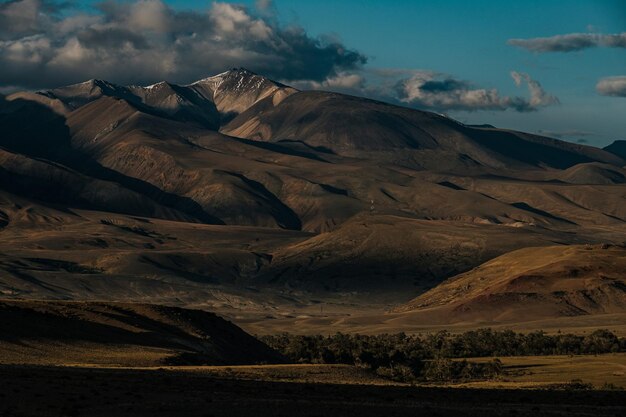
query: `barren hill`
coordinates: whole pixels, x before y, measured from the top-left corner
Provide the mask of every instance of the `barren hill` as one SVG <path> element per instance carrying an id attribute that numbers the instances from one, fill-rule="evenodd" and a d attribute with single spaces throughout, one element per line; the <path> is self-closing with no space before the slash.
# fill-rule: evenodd
<path id="1" fill-rule="evenodd" d="M 335 93 L 299 91 L 243 69 L 236 69 L 186 85 L 162 82 L 148 86 L 120 86 L 100 79 L 39 92 L 23 92 L 0 98 L 0 288 L 6 297 L 140 301 L 223 309 L 233 318 L 253 312 L 269 316 L 292 315 L 330 299 L 339 304 L 383 308 L 402 303 L 447 279 L 515 249 L 551 245 L 621 243 L 626 229 L 626 161 L 616 153 L 521 132 L 463 124 L 441 115 Z"/>
<path id="2" fill-rule="evenodd" d="M 470 127 L 438 114 L 405 108 L 371 100 L 334 93 L 311 91 L 293 93 L 276 107 L 266 99 L 258 102 L 222 128 L 222 132 L 236 136 L 267 141 L 301 141 L 312 147 L 328 150 L 341 155 L 363 157 L 373 152 L 376 158 L 418 168 L 471 172 L 480 167 L 503 169 L 527 169 L 531 167 L 542 167 L 567 168 L 579 163 L 597 161 L 618 164 L 622 159 L 603 150 L 524 133 L 499 129 Z"/>
<path id="3" fill-rule="evenodd" d="M 611 144 L 602 149 L 604 149 L 604 150 L 612 153 L 622 158 L 622 159 L 626 159 L 626 140 L 616 140 Z"/>
<path id="4" fill-rule="evenodd" d="M 422 316 L 426 321 L 451 323 L 458 322 L 504 322 L 525 321 L 557 317 L 614 313 L 623 313 L 626 309 L 626 248 L 622 246 L 600 245 L 581 245 L 526 248 L 511 252 L 491 260 L 468 272 L 451 278 L 396 310 Z"/>
<path id="5" fill-rule="evenodd" d="M 39 363 L 43 364 L 76 363 L 95 363 L 111 365 L 206 364 L 253 364 L 263 362 L 279 362 L 282 358 L 267 346 L 220 317 L 208 312 L 144 304 L 88 302 L 36 301 L 18 301 L 0 300 L 0 362 L 5 363 Z"/>

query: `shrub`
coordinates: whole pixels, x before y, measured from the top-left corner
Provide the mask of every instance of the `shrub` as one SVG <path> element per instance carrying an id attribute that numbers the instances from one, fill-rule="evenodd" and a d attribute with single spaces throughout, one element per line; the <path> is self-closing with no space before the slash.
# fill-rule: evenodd
<path id="1" fill-rule="evenodd" d="M 548 335 L 540 331 L 524 334 L 511 331 L 495 331 L 491 329 L 479 329 L 454 335 L 444 331 L 424 336 L 417 335 L 409 336 L 403 333 L 371 336 L 336 334 L 332 336 L 298 336 L 287 334 L 264 336 L 261 340 L 281 353 L 294 363 L 346 364 L 364 366 L 397 380 L 406 380 L 409 369 L 414 377 L 422 377 L 440 381 L 467 379 L 493 378 L 503 373 L 502 366 L 498 359 L 488 362 L 475 363 L 464 361 L 452 361 L 448 358 L 492 357 L 501 356 L 596 354 L 626 351 L 626 339 L 618 337 L 608 330 L 598 330 L 586 336 L 567 334 Z"/>
<path id="2" fill-rule="evenodd" d="M 410 383 L 414 382 L 418 379 L 419 375 L 415 373 L 415 370 L 410 367 L 406 365 L 400 364 L 393 364 L 388 367 L 380 367 L 376 369 L 376 373 L 380 376 L 389 379 L 400 382 Z"/>
<path id="3" fill-rule="evenodd" d="M 464 381 L 482 379 L 492 379 L 499 376 L 503 373 L 502 362 L 497 359 L 487 362 L 472 362 L 465 360 L 453 360 L 445 358 L 441 358 L 428 361 L 425 366 L 422 375 L 425 380 L 436 382 L 445 382 Z"/>

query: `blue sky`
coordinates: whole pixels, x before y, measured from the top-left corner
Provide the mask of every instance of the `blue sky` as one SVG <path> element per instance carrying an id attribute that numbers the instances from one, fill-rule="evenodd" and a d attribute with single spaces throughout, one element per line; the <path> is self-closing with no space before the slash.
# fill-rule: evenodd
<path id="1" fill-rule="evenodd" d="M 298 87 L 328 89 L 390 101 L 402 105 L 442 112 L 467 123 L 485 123 L 604 146 L 616 139 L 626 139 L 626 1 L 511 1 L 293 0 L 217 2 L 190 0 L 137 0 L 80 1 L 72 7 L 57 7 L 59 0 L 0 0 L 0 90 L 52 87 L 91 78 L 102 78 L 121 83 L 149 83 L 164 79 L 183 83 L 234 66 L 243 66 Z M 511 38 L 524 40 L 580 33 L 623 36 L 618 39 L 597 41 L 595 45 L 566 52 L 533 52 L 532 47 L 509 45 Z M 601 92 L 597 82 L 606 78 L 612 87 Z M 608 48 L 607 42 L 622 42 Z"/>

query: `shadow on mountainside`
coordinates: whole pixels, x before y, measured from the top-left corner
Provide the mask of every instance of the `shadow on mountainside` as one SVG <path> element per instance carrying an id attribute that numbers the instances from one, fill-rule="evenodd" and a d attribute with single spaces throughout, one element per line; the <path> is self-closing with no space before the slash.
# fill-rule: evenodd
<path id="1" fill-rule="evenodd" d="M 547 143 L 536 142 L 522 139 L 512 132 L 498 130 L 482 129 L 463 127 L 462 132 L 478 144 L 511 159 L 520 161 L 534 166 L 547 165 L 559 169 L 566 169 L 572 166 L 582 163 L 593 162 L 589 157 L 569 151 L 565 149 L 551 146 Z M 540 138 L 544 141 L 550 141 L 546 138 Z"/>
<path id="2" fill-rule="evenodd" d="M 57 114 L 45 106 L 28 100 L 18 99 L 9 102 L 5 98 L 0 96 L 0 130 L 2 134 L 0 141 L 0 147 L 10 152 L 24 155 L 34 159 L 47 161 L 67 167 L 84 175 L 101 180 L 116 183 L 127 189 L 147 197 L 157 203 L 180 211 L 203 223 L 214 224 L 225 224 L 222 220 L 205 212 L 197 202 L 190 198 L 168 193 L 149 183 L 105 167 L 86 154 L 72 148 L 70 133 L 63 116 Z M 80 207 L 89 208 L 89 202 L 81 201 L 69 193 L 55 187 L 47 187 L 4 169 L 0 169 L 0 187 L 15 194 L 55 203 L 70 202 Z"/>

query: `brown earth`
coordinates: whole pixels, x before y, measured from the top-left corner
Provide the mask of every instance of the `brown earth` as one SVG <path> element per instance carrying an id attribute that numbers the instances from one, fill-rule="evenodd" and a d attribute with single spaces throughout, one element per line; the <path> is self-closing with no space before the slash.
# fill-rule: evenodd
<path id="1" fill-rule="evenodd" d="M 97 364 L 121 366 L 142 366 L 172 364 L 245 364 L 281 362 L 282 358 L 274 351 L 229 322 L 213 314 L 203 311 L 143 304 L 48 301 L 18 301 L 0 300 L 0 364 L 33 364 L 48 365 L 71 364 Z"/>
<path id="2" fill-rule="evenodd" d="M 585 245 L 581 246 L 559 246 L 521 249 L 498 257 L 466 273 L 453 277 L 408 303 L 397 308 L 395 312 L 411 312 L 428 316 L 431 322 L 464 322 L 479 321 L 508 322 L 519 321 L 522 316 L 526 320 L 585 315 L 623 313 L 626 308 L 626 248 L 622 246 L 601 245 L 597 246 Z"/>
<path id="3" fill-rule="evenodd" d="M 241 323 L 288 328 L 302 319 L 317 329 L 330 323 L 345 325 L 368 318 L 372 330 L 391 323 L 383 312 L 408 301 L 441 282 L 515 249 L 556 245 L 622 244 L 626 230 L 626 190 L 623 167 L 626 163 L 616 152 L 503 129 L 467 126 L 443 116 L 335 93 L 301 92 L 239 68 L 183 87 L 165 82 L 146 87 L 120 86 L 98 79 L 44 92 L 0 96 L 0 287 L 4 298 L 134 301 L 196 307 L 219 312 Z"/>

